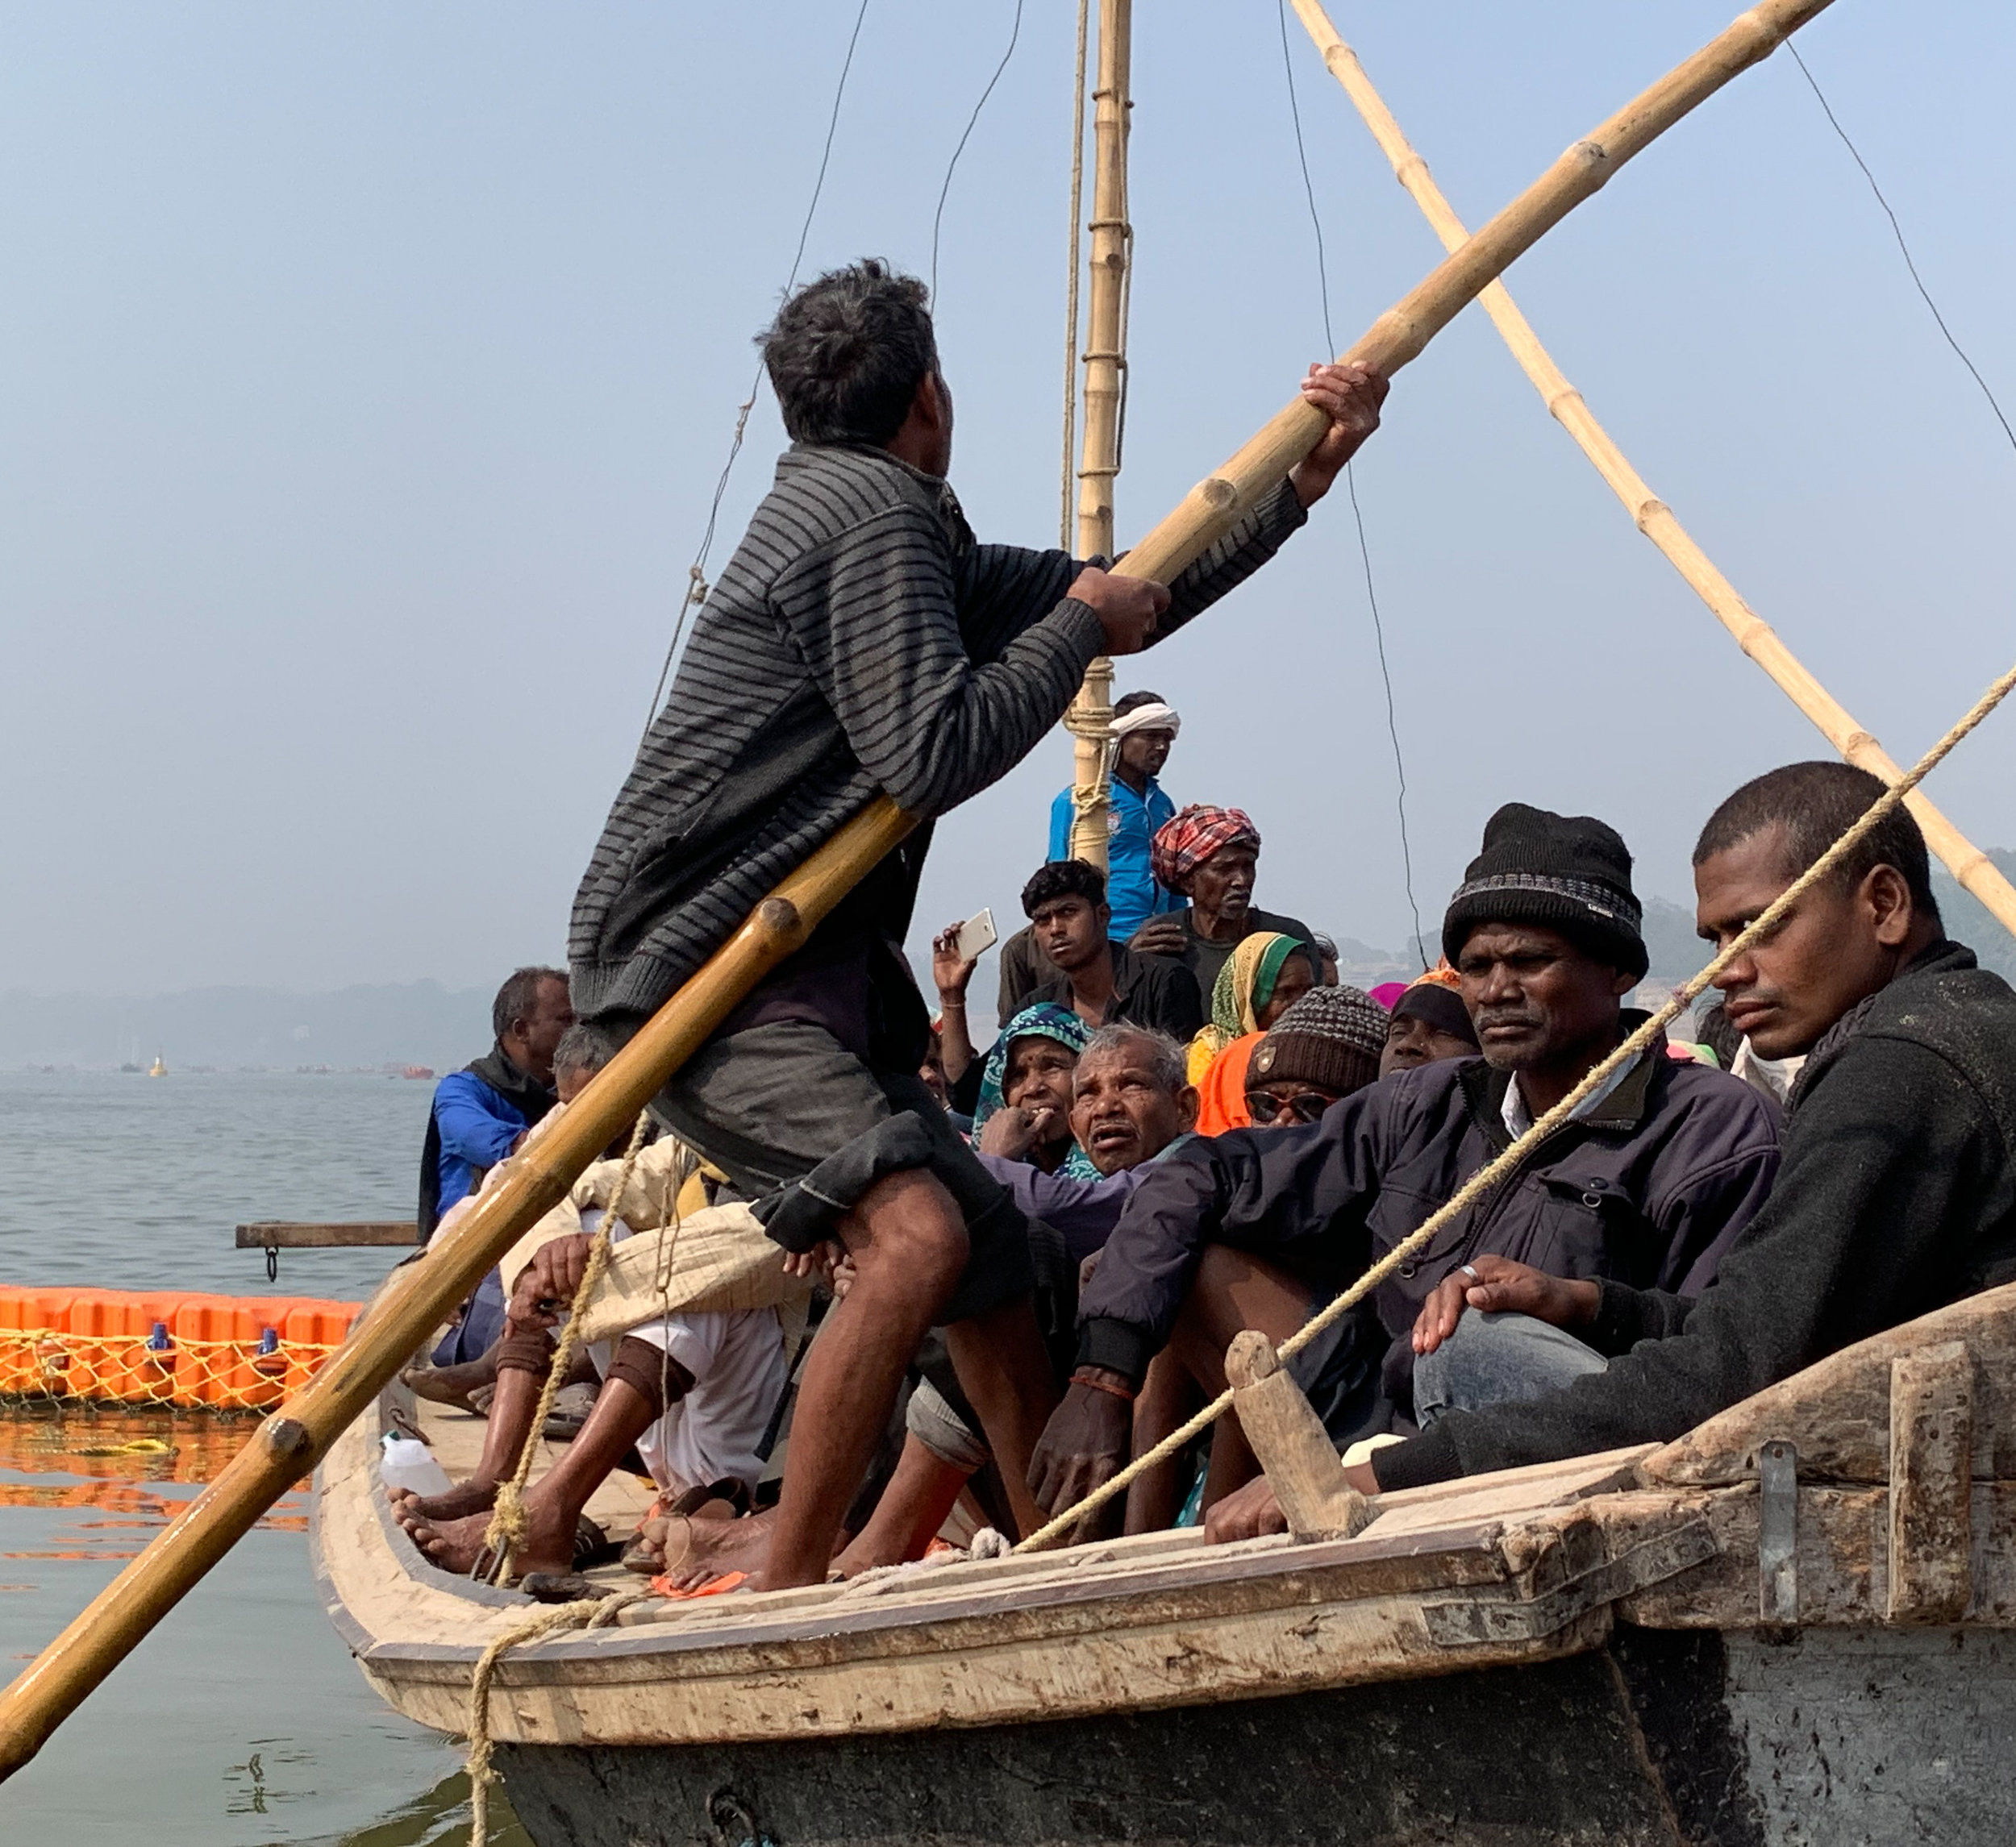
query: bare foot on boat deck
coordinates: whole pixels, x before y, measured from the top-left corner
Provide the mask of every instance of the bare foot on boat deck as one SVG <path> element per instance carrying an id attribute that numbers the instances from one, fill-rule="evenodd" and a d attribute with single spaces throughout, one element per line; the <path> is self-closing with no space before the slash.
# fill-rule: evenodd
<path id="1" fill-rule="evenodd" d="M 402 1370 L 400 1379 L 423 1399 L 466 1410 L 477 1410 L 469 1395 L 473 1391 L 496 1386 L 497 1367 L 494 1353 L 487 1353 L 475 1360 L 444 1367 L 417 1362 Z"/>
<path id="2" fill-rule="evenodd" d="M 388 1491 L 388 1500 L 396 1521 L 411 1533 L 417 1521 L 439 1521 L 462 1518 L 477 1512 L 486 1512 L 495 1505 L 497 1484 L 474 1479 L 457 1484 L 443 1494 L 423 1497 L 409 1489 L 396 1488 Z"/>
<path id="3" fill-rule="evenodd" d="M 669 1562 L 664 1575 L 677 1589 L 698 1589 L 719 1577 L 737 1572 L 750 1575 L 752 1589 L 771 1588 L 760 1580 L 768 1558 L 776 1511 L 773 1508 L 740 1518 L 676 1517 L 669 1522 L 665 1538 Z M 685 1543 L 681 1546 L 682 1528 Z"/>
<path id="4" fill-rule="evenodd" d="M 490 1515 L 484 1511 L 457 1519 L 402 1520 L 417 1546 L 434 1564 L 451 1572 L 469 1573 L 484 1551 Z M 575 1529 L 573 1522 L 562 1522 L 535 1498 L 525 1503 L 527 1521 L 527 1538 L 513 1554 L 512 1569 L 515 1577 L 535 1572 L 567 1573 L 575 1568 Z"/>

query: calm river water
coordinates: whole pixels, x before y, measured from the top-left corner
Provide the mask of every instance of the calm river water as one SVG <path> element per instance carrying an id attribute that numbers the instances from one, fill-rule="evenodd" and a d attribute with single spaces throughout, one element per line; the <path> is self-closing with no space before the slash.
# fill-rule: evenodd
<path id="1" fill-rule="evenodd" d="M 398 1718 L 372 1694 L 322 1612 L 310 1578 L 302 1500 L 284 1501 L 0 1793 L 0 1839 L 84 1847 L 444 1847 L 467 1840 L 466 1788 L 455 1745 Z M 360 1298 L 385 1275 L 393 1252 L 283 1252 L 278 1283 L 267 1283 L 261 1254 L 232 1249 L 231 1227 L 244 1219 L 410 1217 L 430 1084 L 352 1075 L 40 1074 L 0 1072 L 0 1284 L 64 1283 Z M 0 1657 L 10 1679 L 220 1466 L 252 1427 L 250 1421 L 190 1414 L 20 1408 L 0 1408 Z M 491 1841 L 530 1847 L 514 1821 L 494 1811 Z"/>

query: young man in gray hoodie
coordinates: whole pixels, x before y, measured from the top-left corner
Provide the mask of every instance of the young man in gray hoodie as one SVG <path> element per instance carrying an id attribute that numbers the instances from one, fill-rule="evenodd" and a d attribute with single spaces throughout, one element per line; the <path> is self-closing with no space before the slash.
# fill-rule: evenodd
<path id="1" fill-rule="evenodd" d="M 582 1017 L 626 1035 L 688 979 L 777 884 L 879 793 L 927 823 L 1000 778 L 1056 724 L 1094 655 L 1133 653 L 1187 621 L 1269 559 L 1375 426 L 1384 383 L 1358 368 L 1313 367 L 1302 390 L 1330 421 L 1314 452 L 1272 493 L 1168 586 L 1115 577 L 1061 553 L 976 543 L 948 482 L 953 416 L 922 284 L 868 261 L 822 277 L 786 302 L 762 344 L 792 448 L 702 610 L 668 701 L 646 738 L 578 891 L 570 939 L 574 1005 Z M 845 1248 L 856 1278 L 806 1359 L 777 1515 L 710 1535 L 708 1563 L 751 1571 L 765 1588 L 817 1581 L 910 1356 L 929 1327 L 939 1325 L 994 1451 L 1018 1484 L 1018 1517 L 1035 1516 L 1018 1482 L 1053 1393 L 1030 1304 L 1027 1243 L 1014 1202 L 973 1160 L 918 1079 L 928 1017 L 901 954 L 929 826 L 887 856 L 789 959 L 757 987 L 654 1103 L 658 1117 L 747 1193 L 790 1261 L 806 1268 Z"/>

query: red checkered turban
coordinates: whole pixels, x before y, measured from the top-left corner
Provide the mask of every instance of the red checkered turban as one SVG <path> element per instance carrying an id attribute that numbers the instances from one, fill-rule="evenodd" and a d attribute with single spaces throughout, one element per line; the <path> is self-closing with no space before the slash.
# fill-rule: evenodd
<path id="1" fill-rule="evenodd" d="M 1178 896 L 1189 896 L 1194 872 L 1205 861 L 1229 846 L 1247 846 L 1257 851 L 1262 842 L 1253 821 L 1243 810 L 1202 805 L 1186 806 L 1155 834 L 1151 847 L 1152 872 L 1157 883 Z"/>

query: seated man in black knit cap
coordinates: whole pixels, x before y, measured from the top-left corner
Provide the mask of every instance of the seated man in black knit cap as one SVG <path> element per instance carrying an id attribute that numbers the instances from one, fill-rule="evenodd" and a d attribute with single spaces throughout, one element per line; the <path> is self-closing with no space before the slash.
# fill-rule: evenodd
<path id="1" fill-rule="evenodd" d="M 1734 963 L 1718 980 L 1731 1020 L 1764 1059 L 1806 1056 L 1789 1099 L 1781 1171 L 1768 1204 L 1728 1249 L 1714 1287 L 1699 1297 L 1613 1278 L 1564 1283 L 1515 1266 L 1478 1264 L 1485 1279 L 1460 1292 L 1459 1327 L 1481 1310 L 1514 1311 L 1562 1325 L 1621 1354 L 1605 1371 L 1531 1402 L 1452 1413 L 1418 1439 L 1381 1450 L 1351 1472 L 1365 1492 L 1675 1437 L 1735 1403 L 1854 1342 L 2016 1276 L 2016 992 L 1944 936 L 1918 825 L 1900 807 L 1875 829 L 1834 876 L 1807 895 L 1772 938 Z M 1873 776 L 1839 763 L 1803 763 L 1776 770 L 1738 789 L 1709 820 L 1693 854 L 1700 934 L 1725 947 L 1859 817 L 1883 789 Z M 1260 1485 L 1225 1501 L 1217 1537 L 1281 1529 L 1278 1510 Z"/>
<path id="2" fill-rule="evenodd" d="M 1233 1133 L 1196 1144 L 1146 1178 L 1130 1203 L 1081 1302 L 1079 1367 L 1032 1462 L 1031 1487 L 1052 1510 L 1069 1504 L 1121 1464 L 1127 1446 L 1127 1397 L 1183 1317 L 1185 1347 L 1222 1355 L 1234 1333 L 1251 1326 L 1280 1341 L 1423 1221 L 1589 1071 L 1635 1025 L 1621 1001 L 1647 967 L 1627 848 L 1607 825 L 1513 804 L 1499 809 L 1443 920 L 1443 951 L 1457 969 L 1484 1055 L 1396 1072 L 1338 1104 L 1309 1127 Z M 1471 1392 L 1530 1396 L 1603 1364 L 1630 1344 L 1600 1321 L 1571 1334 L 1532 1317 L 1475 1316 L 1439 1358 L 1435 1381 L 1414 1377 L 1416 1321 L 1444 1278 L 1491 1253 L 1562 1278 L 1606 1278 L 1691 1299 L 1711 1280 L 1723 1250 L 1762 1204 L 1777 1169 L 1777 1112 L 1737 1079 L 1653 1049 L 1620 1069 L 1518 1173 L 1289 1364 L 1340 1443 L 1468 1401 Z"/>

